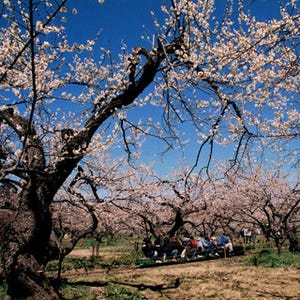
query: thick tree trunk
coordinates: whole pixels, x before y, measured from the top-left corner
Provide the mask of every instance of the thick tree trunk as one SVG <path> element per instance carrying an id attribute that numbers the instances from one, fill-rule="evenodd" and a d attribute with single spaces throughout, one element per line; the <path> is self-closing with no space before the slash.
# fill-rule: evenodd
<path id="1" fill-rule="evenodd" d="M 298 239 L 296 230 L 290 230 L 286 232 L 289 243 L 289 251 L 292 252 L 300 252 L 299 240 Z"/>
<path id="2" fill-rule="evenodd" d="M 7 294 L 13 299 L 37 299 L 35 300 L 59 299 L 58 295 L 45 274 L 43 268 L 49 260 L 49 240 L 52 227 L 51 216 L 49 210 L 49 201 L 45 201 L 45 187 L 37 187 L 36 183 L 27 186 L 20 195 L 20 203 L 16 217 L 12 223 L 4 242 L 2 250 L 2 262 L 6 279 L 8 286 Z"/>
<path id="3" fill-rule="evenodd" d="M 32 299 L 36 300 L 59 299 L 58 295 L 45 275 L 42 270 L 42 266 L 38 263 L 33 255 L 28 255 L 28 253 L 15 253 L 13 262 L 6 261 L 7 266 L 5 270 L 7 283 L 8 285 L 7 295 L 11 297 L 11 299 Z"/>

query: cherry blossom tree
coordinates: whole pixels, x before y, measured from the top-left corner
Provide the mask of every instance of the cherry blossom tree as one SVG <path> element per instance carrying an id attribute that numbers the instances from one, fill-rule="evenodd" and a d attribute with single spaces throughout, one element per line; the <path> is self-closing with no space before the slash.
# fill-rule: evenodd
<path id="1" fill-rule="evenodd" d="M 8 295 L 15 299 L 30 297 L 34 299 L 55 299 L 60 297 L 42 269 L 51 258 L 50 238 L 52 230 L 52 218 L 50 207 L 57 193 L 66 181 L 75 176 L 74 171 L 93 147 L 105 152 L 107 143 L 116 135 L 121 135 L 129 158 L 132 153 L 134 139 L 144 134 L 162 138 L 169 147 L 173 141 L 178 142 L 181 135 L 182 124 L 193 125 L 199 143 L 198 162 L 205 146 L 209 149 L 208 168 L 217 143 L 237 143 L 233 156 L 235 163 L 251 143 L 261 138 L 274 142 L 279 139 L 289 141 L 299 138 L 299 102 L 297 97 L 299 92 L 299 10 L 293 0 L 280 8 L 281 18 L 262 22 L 245 12 L 240 0 L 237 15 L 233 13 L 234 3 L 230 1 L 223 18 L 217 22 L 214 0 L 172 0 L 161 8 L 166 16 L 162 24 L 155 19 L 156 31 L 148 46 L 122 51 L 118 59 L 112 62 L 109 51 L 105 50 L 96 58 L 89 54 L 97 40 L 91 40 L 83 44 L 69 44 L 63 26 L 68 10 L 68 1 L 30 1 L 3 1 L 1 8 L 1 17 L 7 21 L 2 23 L 0 42 L 0 88 L 1 94 L 0 121 L 1 125 L 0 134 L 0 181 L 2 186 L 12 186 L 18 190 L 18 209 L 2 248 L 2 261 L 8 287 Z M 137 112 L 147 109 L 154 105 L 162 115 L 162 127 L 156 129 L 152 121 L 134 123 L 127 116 L 126 109 L 135 107 Z"/>
<path id="2" fill-rule="evenodd" d="M 223 229 L 220 223 L 215 222 L 214 215 L 210 210 L 213 206 L 213 201 L 216 197 L 215 194 L 214 183 L 210 180 L 204 179 L 197 174 L 190 174 L 190 167 L 175 169 L 169 176 L 162 178 L 151 170 L 147 172 L 142 168 L 127 180 L 123 181 L 122 188 L 117 191 L 120 193 L 117 197 L 113 196 L 111 202 L 130 216 L 130 222 L 135 222 L 136 229 L 140 230 L 146 236 L 152 236 L 156 238 L 163 236 L 170 237 L 176 233 L 179 235 L 187 233 L 192 234 L 194 233 L 211 235 Z"/>
<path id="3" fill-rule="evenodd" d="M 57 194 L 51 207 L 52 212 L 54 240 L 57 244 L 60 266 L 65 256 L 71 252 L 79 241 L 86 237 L 92 237 L 99 241 L 104 237 L 115 234 L 120 231 L 120 226 L 121 214 L 111 203 L 117 196 L 116 190 L 121 190 L 123 181 L 132 175 L 137 170 L 130 168 L 125 168 L 126 162 L 123 158 L 117 161 L 111 158 L 108 152 L 100 152 L 95 150 L 90 152 L 88 161 L 82 160 L 81 165 L 77 167 L 76 175 L 72 178 L 71 183 L 67 180 Z M 110 164 L 105 163 L 109 160 Z M 64 236 L 68 236 L 67 240 Z"/>
<path id="4" fill-rule="evenodd" d="M 185 232 L 211 236 L 225 231 L 235 243 L 242 228 L 260 229 L 260 232 L 268 232 L 269 236 L 275 243 L 279 253 L 284 242 L 288 239 L 290 243 L 290 251 L 297 251 L 299 247 L 296 233 L 299 228 L 299 195 L 298 182 L 290 182 L 291 176 L 281 174 L 280 167 L 274 171 L 252 166 L 254 171 L 239 168 L 221 179 L 219 175 L 225 172 L 218 169 L 213 176 L 205 180 L 198 175 L 189 174 L 189 168 L 179 169 L 163 179 L 153 173 L 147 173 L 144 168 L 140 171 L 125 179 L 111 198 L 111 203 L 124 213 L 125 222 L 145 235 L 157 238 L 161 236 L 172 236 L 175 232 L 179 234 Z"/>
<path id="5" fill-rule="evenodd" d="M 127 210 L 136 216 L 136 223 L 141 225 L 139 227 L 146 236 L 150 235 L 156 238 L 160 236 L 171 236 L 184 230 L 185 225 L 187 225 L 187 216 L 198 210 L 192 207 L 192 202 L 189 202 L 190 195 L 182 187 L 182 178 L 177 178 L 175 177 L 171 180 L 167 178 L 162 179 L 157 176 L 151 178 L 147 177 L 142 181 L 140 175 L 137 182 L 130 182 L 134 190 L 134 198 L 130 201 L 125 198 L 122 202 L 122 208 Z M 187 205 L 188 201 L 191 205 Z"/>
<path id="6" fill-rule="evenodd" d="M 279 255 L 281 252 L 282 246 L 287 238 L 290 243 L 289 251 L 299 251 L 299 244 L 296 233 L 300 226 L 299 219 L 300 198 L 299 197 L 299 184 L 298 180 L 291 182 L 291 177 L 281 173 L 279 169 L 271 170 L 257 166 L 252 170 L 241 170 L 217 182 L 218 207 L 214 213 L 224 223 L 228 223 L 231 227 L 235 227 L 240 229 L 244 227 L 257 228 L 275 242 Z"/>

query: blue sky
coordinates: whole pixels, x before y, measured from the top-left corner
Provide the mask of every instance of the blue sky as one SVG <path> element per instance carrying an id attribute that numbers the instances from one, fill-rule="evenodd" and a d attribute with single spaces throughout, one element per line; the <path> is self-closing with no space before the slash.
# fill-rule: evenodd
<path id="1" fill-rule="evenodd" d="M 152 17 L 150 13 L 152 11 L 160 15 L 160 7 L 162 0 L 105 0 L 104 4 L 100 5 L 97 0 L 73 0 L 71 3 L 77 8 L 78 14 L 71 17 L 69 21 L 74 25 L 74 31 L 71 27 L 68 31 L 75 40 L 81 39 L 84 41 L 86 38 L 93 39 L 100 28 L 102 30 L 101 39 L 103 46 L 109 45 L 113 50 L 119 50 L 121 41 L 123 41 L 131 47 L 136 46 L 141 39 L 141 37 L 148 28 L 152 32 L 153 26 Z"/>
<path id="2" fill-rule="evenodd" d="M 148 31 L 153 32 L 153 20 L 150 12 L 152 11 L 159 18 L 163 17 L 160 8 L 163 3 L 169 0 L 104 0 L 104 3 L 100 5 L 97 0 L 73 0 L 68 3 L 70 10 L 73 6 L 77 8 L 78 14 L 73 16 L 69 16 L 68 32 L 71 37 L 78 41 L 94 38 L 97 32 L 101 29 L 102 31 L 101 39 L 103 46 L 108 45 L 117 51 L 122 40 L 130 47 L 136 47 L 141 41 L 141 36 Z M 253 10 L 258 19 L 263 20 L 279 14 L 278 7 L 278 3 L 285 1 L 279 0 L 246 0 L 245 3 L 249 3 L 246 8 Z M 223 14 L 224 4 L 227 0 L 216 0 L 216 14 Z"/>
<path id="3" fill-rule="evenodd" d="M 153 19 L 151 15 L 151 10 L 159 18 L 163 18 L 160 7 L 164 0 L 106 0 L 100 5 L 97 0 L 73 0 L 69 2 L 69 10 L 75 7 L 78 13 L 74 15 L 69 14 L 68 21 L 66 25 L 67 31 L 70 41 L 83 42 L 88 39 L 93 39 L 99 30 L 102 31 L 97 47 L 110 47 L 114 56 L 117 56 L 120 51 L 122 40 L 127 45 L 129 50 L 134 47 L 142 45 L 145 43 L 141 38 L 146 32 L 154 32 Z M 182 155 L 173 151 L 166 156 L 161 157 L 159 153 L 161 150 L 161 142 L 157 140 L 151 140 L 143 153 L 145 159 L 151 161 L 153 157 L 157 160 L 156 167 L 161 174 L 166 175 L 173 166 L 179 166 L 181 163 Z M 244 0 L 250 4 L 246 7 L 252 10 L 259 20 L 264 20 L 279 15 L 279 0 Z M 223 148 L 221 147 L 216 149 L 216 156 L 221 159 L 228 159 L 232 158 L 232 147 Z M 188 150 L 185 158 L 191 166 L 194 162 L 198 150 L 198 146 L 194 144 Z M 216 0 L 216 14 L 221 15 L 223 14 L 225 0 Z"/>

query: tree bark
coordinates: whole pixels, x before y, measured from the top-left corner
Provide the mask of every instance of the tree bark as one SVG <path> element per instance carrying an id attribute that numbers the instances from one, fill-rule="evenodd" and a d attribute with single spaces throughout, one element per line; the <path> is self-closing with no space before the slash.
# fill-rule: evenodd
<path id="1" fill-rule="evenodd" d="M 20 204 L 15 218 L 10 227 L 3 245 L 2 252 L 2 262 L 6 279 L 8 286 L 7 294 L 13 299 L 24 299 L 28 298 L 37 300 L 58 299 L 60 298 L 47 277 L 44 272 L 44 267 L 50 258 L 49 247 L 50 234 L 52 228 L 51 215 L 49 211 L 49 199 L 45 199 L 44 185 L 39 182 L 30 182 L 20 195 Z"/>
<path id="2" fill-rule="evenodd" d="M 296 230 L 290 230 L 286 232 L 289 243 L 289 251 L 292 252 L 300 252 L 300 250 L 299 241 L 297 235 Z"/>

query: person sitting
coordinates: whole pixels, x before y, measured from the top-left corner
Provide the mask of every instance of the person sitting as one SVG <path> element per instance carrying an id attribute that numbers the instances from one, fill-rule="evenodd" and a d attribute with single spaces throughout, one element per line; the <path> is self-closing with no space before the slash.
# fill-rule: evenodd
<path id="1" fill-rule="evenodd" d="M 165 261 L 167 256 L 171 256 L 173 257 L 173 261 L 177 261 L 177 257 L 179 252 L 182 250 L 182 246 L 179 242 L 175 233 L 172 237 L 164 239 L 164 245 L 162 250 L 163 254 L 163 261 Z"/>
<path id="2" fill-rule="evenodd" d="M 215 257 L 216 250 L 216 246 L 215 239 L 214 237 L 209 238 L 208 236 L 201 237 L 201 236 L 197 239 L 198 251 L 200 257 L 203 255 L 211 257 Z"/>
<path id="3" fill-rule="evenodd" d="M 184 236 L 181 241 L 182 241 L 183 250 L 182 251 L 180 255 L 182 261 L 186 256 L 187 246 L 189 242 L 190 239 L 188 237 Z"/>
<path id="4" fill-rule="evenodd" d="M 186 257 L 190 257 L 193 259 L 195 259 L 197 254 L 198 248 L 197 243 L 193 237 L 194 236 L 189 236 L 191 237 L 183 237 L 182 242 L 182 244 L 184 248 L 182 252 L 181 253 L 181 259 L 183 259 Z"/>
<path id="5" fill-rule="evenodd" d="M 142 250 L 145 256 L 149 258 L 153 257 L 155 254 L 154 247 L 151 240 L 151 237 L 147 237 L 143 239 L 142 246 Z"/>
<path id="6" fill-rule="evenodd" d="M 163 240 L 161 235 L 160 235 L 155 239 L 154 244 L 154 252 L 158 253 L 157 254 L 156 256 L 162 256 L 162 252 Z"/>
<path id="7" fill-rule="evenodd" d="M 200 236 L 196 241 L 198 249 L 198 253 L 201 254 L 207 254 L 210 250 L 214 248 L 214 244 L 211 242 L 207 236 L 203 237 Z"/>
<path id="8" fill-rule="evenodd" d="M 231 242 L 230 242 L 228 237 L 227 237 L 225 233 L 224 233 L 218 237 L 217 242 L 217 246 L 220 247 L 224 247 L 226 251 L 228 250 L 230 255 L 233 251 L 233 246 Z"/>

